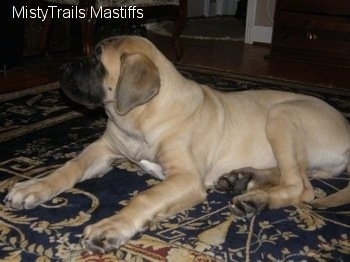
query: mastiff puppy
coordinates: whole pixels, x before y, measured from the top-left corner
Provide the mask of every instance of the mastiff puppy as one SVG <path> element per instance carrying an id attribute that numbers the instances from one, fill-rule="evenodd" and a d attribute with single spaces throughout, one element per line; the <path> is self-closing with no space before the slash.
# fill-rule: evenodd
<path id="1" fill-rule="evenodd" d="M 151 222 L 160 220 L 203 201 L 206 197 L 208 188 L 216 185 L 218 189 L 233 190 L 243 193 L 233 198 L 232 209 L 236 215 L 254 214 L 266 208 L 277 208 L 302 202 L 310 202 L 317 206 L 333 206 L 347 203 L 350 197 L 348 188 L 327 199 L 314 201 L 314 192 L 308 176 L 329 177 L 339 174 L 348 167 L 350 158 L 350 133 L 348 121 L 336 110 L 322 101 L 313 97 L 291 93 L 274 91 L 219 92 L 183 77 L 155 46 L 147 40 L 139 37 L 124 36 L 104 40 L 97 45 L 93 56 L 77 63 L 62 66 L 61 85 L 66 95 L 76 102 L 91 107 L 102 106 L 109 117 L 104 135 L 89 146 L 77 157 L 46 177 L 17 184 L 8 194 L 5 200 L 8 206 L 18 209 L 29 209 L 37 206 L 84 180 L 102 176 L 111 169 L 112 162 L 122 159 L 128 159 L 162 181 L 149 189 L 135 196 L 126 207 L 113 216 L 86 227 L 83 233 L 85 248 L 93 252 L 107 252 L 119 247 Z"/>

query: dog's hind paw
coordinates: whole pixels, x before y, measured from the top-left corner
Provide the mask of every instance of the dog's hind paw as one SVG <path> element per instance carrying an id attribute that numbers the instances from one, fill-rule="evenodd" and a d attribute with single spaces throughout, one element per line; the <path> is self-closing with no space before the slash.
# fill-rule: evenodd
<path id="1" fill-rule="evenodd" d="M 264 191 L 260 190 L 256 190 L 245 194 L 234 197 L 232 201 L 232 206 L 231 204 L 230 208 L 233 214 L 240 217 L 244 217 L 245 216 L 249 218 L 250 217 L 258 214 L 262 211 L 268 206 L 269 202 L 269 198 L 268 194 Z"/>
<path id="2" fill-rule="evenodd" d="M 247 188 L 247 186 L 249 182 L 252 178 L 254 174 L 253 169 L 249 168 L 244 168 L 242 169 L 234 170 L 221 176 L 215 185 L 215 189 L 225 192 L 231 192 L 239 194 L 245 192 Z"/>

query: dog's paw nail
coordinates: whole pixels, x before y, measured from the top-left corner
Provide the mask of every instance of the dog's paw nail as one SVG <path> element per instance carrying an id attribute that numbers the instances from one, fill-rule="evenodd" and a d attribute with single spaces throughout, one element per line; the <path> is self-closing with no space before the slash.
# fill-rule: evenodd
<path id="1" fill-rule="evenodd" d="M 246 214 L 254 214 L 258 213 L 258 210 L 255 206 L 254 208 L 254 203 L 247 202 L 245 201 L 241 201 L 240 203 L 242 207 Z"/>
<path id="2" fill-rule="evenodd" d="M 233 214 L 238 217 L 242 218 L 245 217 L 245 213 L 239 208 L 234 204 L 233 204 L 229 206 L 229 208 L 232 214 Z"/>
<path id="3" fill-rule="evenodd" d="M 3 202 L 5 205 L 5 206 L 9 208 L 11 205 L 9 200 L 7 196 L 3 201 Z"/>

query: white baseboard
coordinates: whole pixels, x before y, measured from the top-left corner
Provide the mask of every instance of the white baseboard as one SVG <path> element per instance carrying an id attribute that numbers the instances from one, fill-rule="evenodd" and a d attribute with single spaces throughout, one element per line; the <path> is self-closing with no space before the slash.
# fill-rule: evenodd
<path id="1" fill-rule="evenodd" d="M 272 33 L 273 29 L 272 27 L 262 26 L 253 26 L 251 32 L 251 40 L 253 44 L 253 42 L 266 43 L 271 43 L 272 39 Z"/>
<path id="2" fill-rule="evenodd" d="M 272 41 L 272 35 L 273 29 L 272 27 L 262 26 L 258 26 L 252 25 L 254 26 L 246 27 L 245 36 L 245 43 L 250 44 L 255 43 L 253 42 L 266 43 L 271 43 Z"/>

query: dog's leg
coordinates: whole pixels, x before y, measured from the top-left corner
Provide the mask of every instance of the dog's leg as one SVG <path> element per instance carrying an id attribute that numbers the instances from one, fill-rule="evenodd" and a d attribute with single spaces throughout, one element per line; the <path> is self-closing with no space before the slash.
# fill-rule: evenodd
<path id="1" fill-rule="evenodd" d="M 16 184 L 9 192 L 4 201 L 6 205 L 16 209 L 31 209 L 52 198 L 62 192 L 73 187 L 78 182 L 91 178 L 105 174 L 110 169 L 112 162 L 116 159 L 116 155 L 110 151 L 108 149 L 103 139 L 100 139 L 89 146 L 76 158 L 68 162 L 51 174 L 43 178 L 30 180 Z"/>
<path id="2" fill-rule="evenodd" d="M 131 199 L 130 203 L 125 207 L 116 215 L 102 220 L 85 228 L 84 234 L 83 246 L 90 251 L 100 253 L 105 253 L 117 248 L 150 224 L 165 218 L 182 210 L 187 209 L 203 201 L 206 196 L 206 192 L 202 180 L 197 172 L 197 168 L 193 166 L 193 161 L 190 161 L 191 157 L 186 154 L 182 154 L 182 157 L 174 156 L 174 160 L 165 164 L 161 162 L 167 176 L 164 180 L 145 191 L 140 193 Z"/>
<path id="3" fill-rule="evenodd" d="M 279 185 L 269 189 L 270 200 L 269 207 L 272 208 L 276 208 L 301 202 L 308 202 L 314 199 L 314 191 L 307 173 L 309 165 L 309 161 L 306 148 L 306 141 L 304 141 L 303 124 L 299 122 L 300 116 L 291 114 L 295 105 L 291 104 L 282 105 L 271 112 L 266 127 L 266 133 L 276 159 L 278 168 L 280 172 L 280 178 Z"/>
<path id="4" fill-rule="evenodd" d="M 299 128 L 298 117 L 294 118 L 289 112 L 288 108 L 281 107 L 276 109 L 271 113 L 267 123 L 266 130 L 267 137 L 271 145 L 280 173 L 280 180 L 277 186 L 266 189 L 258 189 L 250 191 L 242 195 L 236 196 L 233 200 L 233 204 L 232 209 L 237 215 L 252 214 L 259 212 L 266 207 L 273 208 L 277 208 L 298 203 L 302 201 L 310 202 L 314 197 L 314 192 L 307 175 L 308 160 L 304 142 L 302 132 Z"/>

